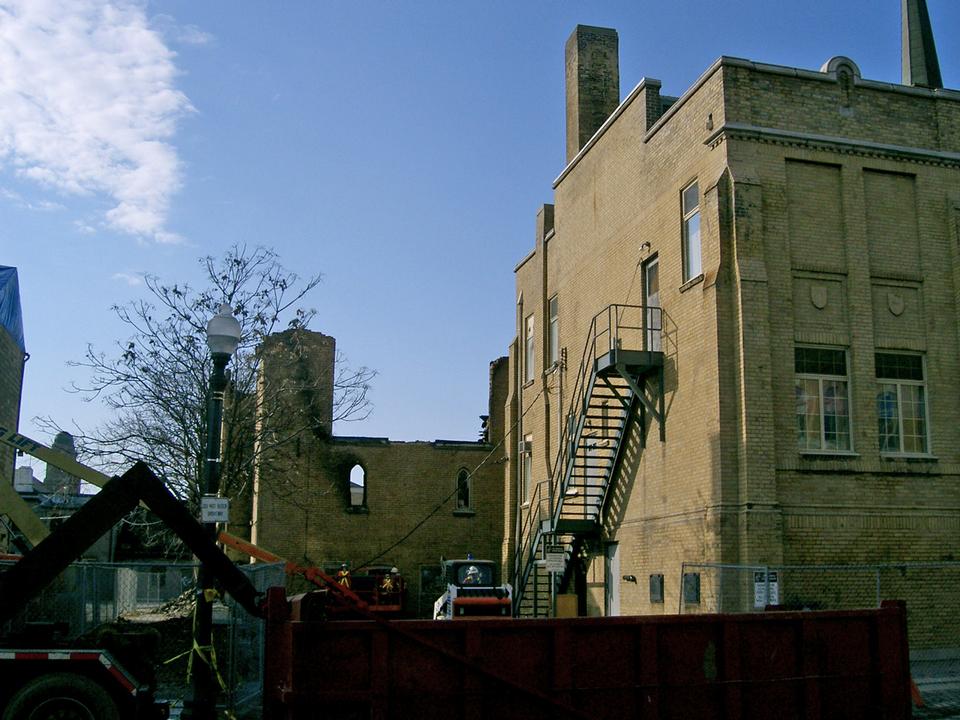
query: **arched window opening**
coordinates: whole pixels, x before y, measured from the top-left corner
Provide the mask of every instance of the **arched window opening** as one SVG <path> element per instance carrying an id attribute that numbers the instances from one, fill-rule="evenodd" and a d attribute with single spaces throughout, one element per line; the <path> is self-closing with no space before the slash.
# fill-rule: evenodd
<path id="1" fill-rule="evenodd" d="M 367 502 L 366 491 L 365 470 L 360 464 L 356 464 L 351 469 L 349 478 L 350 506 L 353 508 L 365 507 Z"/>
<path id="2" fill-rule="evenodd" d="M 456 482 L 457 502 L 456 506 L 457 510 L 467 510 L 471 509 L 471 481 L 470 474 L 467 469 L 463 468 L 458 473 Z"/>

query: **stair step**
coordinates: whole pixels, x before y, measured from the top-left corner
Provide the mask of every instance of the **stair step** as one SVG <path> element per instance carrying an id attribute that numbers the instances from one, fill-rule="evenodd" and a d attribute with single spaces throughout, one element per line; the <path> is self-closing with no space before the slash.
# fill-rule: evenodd
<path id="1" fill-rule="evenodd" d="M 565 519 L 561 517 L 557 523 L 557 532 L 573 534 L 588 534 L 597 532 L 600 529 L 598 523 L 593 520 L 577 519 Z"/>
<path id="2" fill-rule="evenodd" d="M 568 490 L 553 498 L 557 504 L 550 517 L 538 529 L 538 533 L 548 532 L 549 536 L 538 535 L 538 541 L 565 545 L 568 559 L 585 537 L 597 537 L 602 528 L 602 508 L 610 486 L 611 475 L 624 441 L 624 432 L 632 421 L 632 414 L 640 402 L 632 389 L 638 383 L 643 384 L 651 374 L 662 370 L 662 353 L 624 350 L 618 346 L 596 359 L 579 382 L 586 382 L 586 394 L 575 410 L 577 414 L 564 429 L 563 449 L 568 455 L 564 466 L 560 469 Z M 527 566 L 523 569 L 526 579 L 518 589 L 518 615 L 529 617 L 546 617 L 552 615 L 552 608 L 548 607 L 552 588 L 551 579 L 542 566 Z"/>

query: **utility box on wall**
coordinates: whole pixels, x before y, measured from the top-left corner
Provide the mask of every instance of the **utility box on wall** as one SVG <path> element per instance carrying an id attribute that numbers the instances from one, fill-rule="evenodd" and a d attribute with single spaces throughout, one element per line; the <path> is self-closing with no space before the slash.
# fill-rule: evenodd
<path id="1" fill-rule="evenodd" d="M 558 594 L 556 597 L 555 617 L 562 618 L 577 617 L 578 613 L 577 611 L 578 605 L 576 594 Z"/>

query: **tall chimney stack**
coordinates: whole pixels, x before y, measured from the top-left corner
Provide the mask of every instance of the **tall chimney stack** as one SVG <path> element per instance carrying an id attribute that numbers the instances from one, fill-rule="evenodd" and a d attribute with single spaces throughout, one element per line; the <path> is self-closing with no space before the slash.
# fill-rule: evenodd
<path id="1" fill-rule="evenodd" d="M 931 88 L 942 88 L 943 86 L 926 0 L 901 0 L 902 18 L 902 84 Z"/>
<path id="2" fill-rule="evenodd" d="M 567 162 L 571 161 L 619 105 L 618 34 L 612 29 L 578 25 L 567 41 L 565 51 L 566 87 Z"/>

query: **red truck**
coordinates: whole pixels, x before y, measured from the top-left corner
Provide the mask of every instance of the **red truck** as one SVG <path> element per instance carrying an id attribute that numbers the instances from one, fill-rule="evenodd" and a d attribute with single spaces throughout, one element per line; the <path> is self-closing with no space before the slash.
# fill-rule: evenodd
<path id="1" fill-rule="evenodd" d="M 138 463 L 122 476 L 109 481 L 97 495 L 0 576 L 0 627 L 8 630 L 0 639 L 0 719 L 7 720 L 157 720 L 167 717 L 167 706 L 154 700 L 155 666 L 144 658 L 149 656 L 150 636 L 141 632 L 108 632 L 87 646 L 62 643 L 56 625 L 38 626 L 16 622 L 21 609 L 97 539 L 141 501 L 181 537 L 194 554 L 209 567 L 227 592 L 244 608 L 257 616 L 263 612 L 261 598 L 249 581 L 206 535 L 203 528 L 144 463 Z"/>

